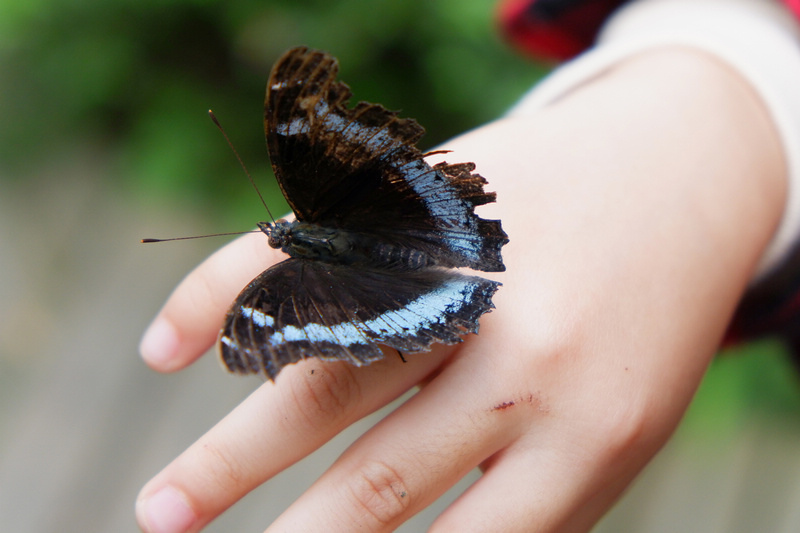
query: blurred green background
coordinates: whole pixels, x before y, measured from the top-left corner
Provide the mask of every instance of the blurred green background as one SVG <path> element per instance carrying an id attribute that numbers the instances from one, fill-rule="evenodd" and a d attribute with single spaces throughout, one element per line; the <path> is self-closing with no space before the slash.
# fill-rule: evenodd
<path id="1" fill-rule="evenodd" d="M 493 0 L 428 2 L 421 0 L 266 1 L 142 0 L 45 0 L 21 3 L 3 0 L 0 6 L 0 98 L 5 126 L 0 129 L 0 158 L 4 177 L 23 177 L 41 158 L 56 158 L 88 143 L 107 157 L 114 180 L 128 192 L 155 201 L 201 209 L 232 224 L 230 229 L 249 227 L 260 214 L 247 210 L 255 197 L 219 133 L 205 114 L 212 107 L 273 204 L 281 202 L 273 180 L 267 178 L 269 166 L 263 139 L 262 108 L 266 79 L 272 63 L 284 50 L 300 44 L 329 51 L 340 59 L 341 78 L 353 88 L 354 99 L 377 102 L 418 120 L 429 131 L 422 143 L 426 148 L 499 115 L 544 72 L 543 68 L 512 53 L 499 39 L 492 16 Z"/>
<path id="2" fill-rule="evenodd" d="M 263 138 L 262 109 L 266 79 L 273 61 L 288 48 L 302 44 L 326 50 L 340 59 L 340 77 L 352 87 L 355 100 L 373 101 L 417 119 L 428 131 L 420 148 L 427 149 L 501 114 L 548 69 L 516 54 L 500 40 L 493 17 L 496 0 L 235 0 L 221 3 L 205 0 L 0 0 L 0 403 L 0 479 L 27 480 L 27 485 L 0 485 L 0 511 L 14 512 L 20 531 L 52 531 L 53 524 L 74 524 L 65 530 L 115 530 L 122 519 L 132 526 L 132 503 L 138 487 L 235 404 L 253 384 L 225 377 L 214 365 L 164 378 L 147 371 L 135 357 L 136 339 L 169 290 L 187 270 L 221 242 L 210 239 L 192 245 L 141 247 L 136 238 L 178 236 L 249 229 L 266 214 L 231 152 L 205 112 L 213 108 L 276 214 L 283 203 L 271 173 Z M 718 452 L 734 441 L 748 440 L 754 419 L 759 436 L 780 428 L 791 442 L 800 434 L 800 382 L 780 346 L 770 341 L 732 350 L 715 362 L 677 435 L 677 452 L 661 464 L 688 464 L 680 442 Z M 75 510 L 75 501 L 99 501 L 108 509 L 99 527 Z M 628 524 L 642 507 L 633 495 L 608 524 Z M 32 502 L 43 493 L 55 507 L 47 520 L 14 500 Z M 761 500 L 746 512 L 758 517 L 778 515 Z M 254 524 L 265 526 L 259 499 L 252 504 Z M 668 507 L 657 489 L 650 490 L 661 509 Z M 41 465 L 41 478 L 30 479 L 31 466 Z M 78 491 L 72 484 L 76 478 L 86 479 Z M 222 524 L 218 531 L 240 529 Z"/>

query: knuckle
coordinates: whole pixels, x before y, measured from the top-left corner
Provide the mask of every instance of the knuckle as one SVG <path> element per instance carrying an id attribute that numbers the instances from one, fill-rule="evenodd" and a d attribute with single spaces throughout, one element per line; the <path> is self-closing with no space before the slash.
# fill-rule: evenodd
<path id="1" fill-rule="evenodd" d="M 243 464 L 224 448 L 223 448 L 207 441 L 200 446 L 200 450 L 202 457 L 201 462 L 207 466 L 214 484 L 228 489 L 238 487 L 245 483 L 245 474 L 246 470 Z"/>
<path id="2" fill-rule="evenodd" d="M 604 424 L 604 431 L 607 436 L 607 451 L 614 456 L 624 456 L 646 439 L 648 426 L 645 410 L 636 405 L 627 405 L 615 410 L 607 419 Z"/>
<path id="3" fill-rule="evenodd" d="M 374 462 L 363 466 L 351 480 L 349 488 L 356 517 L 359 522 L 367 521 L 380 530 L 387 529 L 394 525 L 403 518 L 411 505 L 411 498 L 405 481 L 398 471 L 387 464 L 382 462 Z"/>
<path id="4" fill-rule="evenodd" d="M 641 395 L 633 394 L 626 399 L 622 399 L 605 406 L 597 420 L 596 434 L 603 436 L 602 441 L 603 454 L 611 461 L 626 461 L 633 457 L 639 456 L 657 448 L 666 436 L 659 422 L 663 415 L 653 401 Z"/>
<path id="5" fill-rule="evenodd" d="M 292 393 L 288 395 L 291 407 L 299 416 L 286 417 L 290 420 L 305 422 L 310 430 L 317 430 L 322 422 L 329 424 L 342 420 L 361 399 L 362 392 L 355 373 L 348 364 L 330 365 L 324 362 L 319 365 L 313 363 L 310 369 L 306 368 L 294 375 L 290 385 Z"/>
<path id="6" fill-rule="evenodd" d="M 534 327 L 527 329 L 524 337 L 520 339 L 517 348 L 521 355 L 520 359 L 523 366 L 520 376 L 543 376 L 554 375 L 561 372 L 570 365 L 574 364 L 575 355 L 586 349 L 586 338 L 579 329 L 567 321 L 559 321 L 551 317 Z"/>

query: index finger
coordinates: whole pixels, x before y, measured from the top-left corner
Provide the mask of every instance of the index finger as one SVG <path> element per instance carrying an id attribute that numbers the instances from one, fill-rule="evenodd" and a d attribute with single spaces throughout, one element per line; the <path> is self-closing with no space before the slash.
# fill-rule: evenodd
<path id="1" fill-rule="evenodd" d="M 169 372 L 184 368 L 202 355 L 214 342 L 226 312 L 236 296 L 251 280 L 264 270 L 282 259 L 282 253 L 268 246 L 266 236 L 259 232 L 245 235 L 221 248 L 187 275 L 173 292 L 146 331 L 140 344 L 140 353 L 147 364 L 155 370 Z"/>

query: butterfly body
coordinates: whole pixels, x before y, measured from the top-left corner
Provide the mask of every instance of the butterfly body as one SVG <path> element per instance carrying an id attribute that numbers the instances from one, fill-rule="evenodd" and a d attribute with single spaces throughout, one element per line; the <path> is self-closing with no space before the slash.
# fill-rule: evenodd
<path id="1" fill-rule="evenodd" d="M 482 191 L 486 180 L 474 172 L 474 163 L 428 165 L 415 144 L 424 131 L 414 120 L 404 119 L 378 105 L 363 102 L 348 108 L 349 88 L 337 80 L 337 60 L 325 53 L 298 47 L 287 52 L 272 68 L 265 101 L 265 133 L 275 176 L 297 220 L 258 223 L 272 247 L 286 252 L 290 258 L 266 270 L 244 289 L 228 312 L 218 342 L 223 362 L 232 372 L 261 373 L 273 380 L 285 365 L 311 357 L 363 365 L 383 357 L 379 343 L 406 352 L 427 351 L 433 343 L 459 343 L 463 334 L 477 332 L 477 319 L 492 308 L 491 298 L 500 283 L 455 271 L 456 266 L 486 271 L 504 271 L 500 250 L 508 240 L 498 220 L 485 220 L 475 215 L 474 207 L 494 201 L 496 195 Z"/>
<path id="2" fill-rule="evenodd" d="M 261 222 L 257 225 L 269 237 L 268 242 L 271 247 L 279 249 L 290 256 L 300 259 L 308 259 L 349 266 L 390 270 L 416 270 L 436 265 L 435 259 L 418 250 L 381 241 L 368 234 L 296 221 L 278 221 L 274 223 Z"/>

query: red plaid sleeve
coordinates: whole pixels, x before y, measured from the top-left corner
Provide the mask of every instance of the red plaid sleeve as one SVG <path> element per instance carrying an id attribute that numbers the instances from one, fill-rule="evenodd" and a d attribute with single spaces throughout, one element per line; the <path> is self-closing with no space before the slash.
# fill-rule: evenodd
<path id="1" fill-rule="evenodd" d="M 515 46 L 525 52 L 538 58 L 561 61 L 573 57 L 592 45 L 602 24 L 611 12 L 626 1 L 624 0 L 503 0 L 498 7 L 498 19 L 504 36 Z"/>
<path id="2" fill-rule="evenodd" d="M 503 34 L 512 44 L 526 53 L 541 59 L 561 61 L 572 58 L 592 45 L 603 23 L 610 14 L 628 0 L 501 0 L 498 7 L 498 19 Z M 800 19 L 800 0 L 783 0 L 788 8 Z"/>

